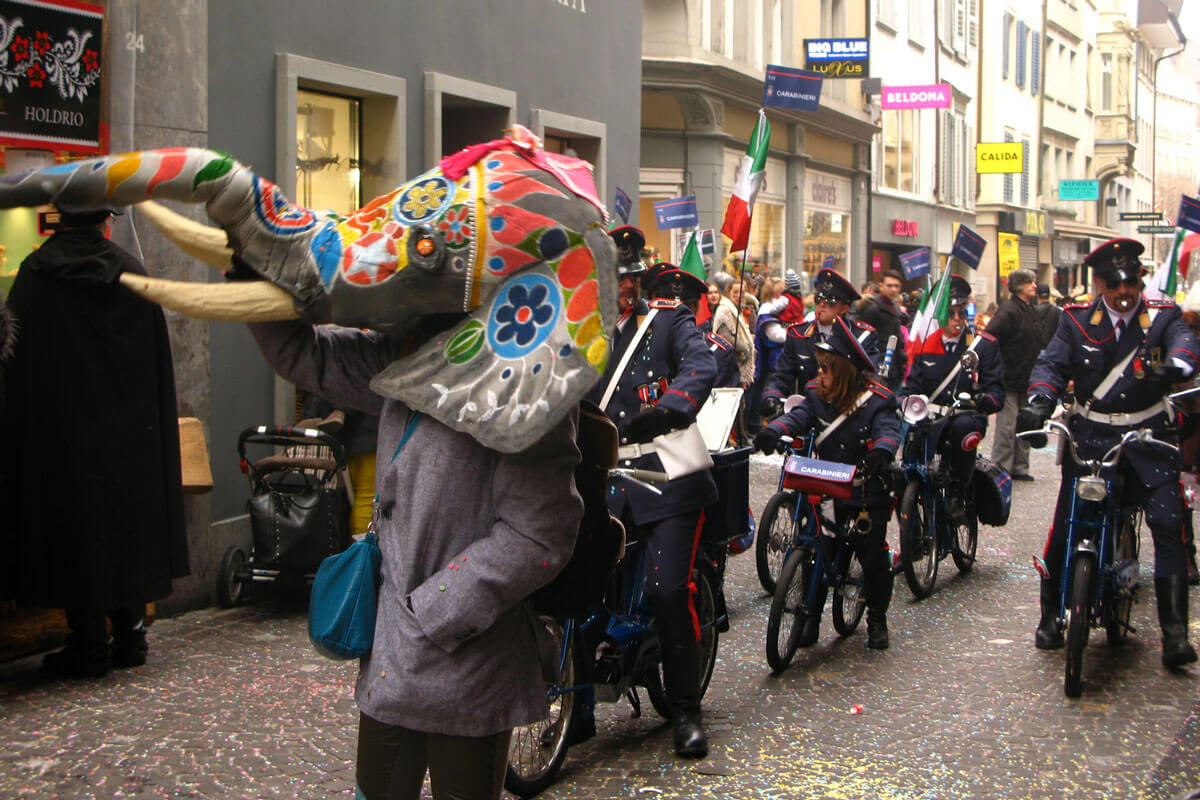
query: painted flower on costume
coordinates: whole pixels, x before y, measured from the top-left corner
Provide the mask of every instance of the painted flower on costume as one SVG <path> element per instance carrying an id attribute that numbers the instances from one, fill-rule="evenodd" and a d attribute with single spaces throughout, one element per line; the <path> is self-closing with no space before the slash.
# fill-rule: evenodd
<path id="1" fill-rule="evenodd" d="M 446 187 L 436 181 L 430 181 L 412 188 L 409 192 L 407 199 L 403 205 L 403 211 L 411 217 L 419 218 L 427 216 L 440 207 L 447 191 Z"/>
<path id="2" fill-rule="evenodd" d="M 453 247 L 466 244 L 473 235 L 473 227 L 470 222 L 469 208 L 464 205 L 452 207 L 438 225 L 443 234 L 446 244 Z"/>
<path id="3" fill-rule="evenodd" d="M 510 287 L 507 294 L 507 302 L 497 308 L 494 318 L 499 327 L 495 335 L 496 341 L 504 343 L 514 339 L 516 346 L 523 347 L 536 337 L 539 327 L 550 321 L 555 312 L 554 306 L 548 302 L 548 289 L 543 285 L 535 285 L 530 289 L 518 284 Z"/>

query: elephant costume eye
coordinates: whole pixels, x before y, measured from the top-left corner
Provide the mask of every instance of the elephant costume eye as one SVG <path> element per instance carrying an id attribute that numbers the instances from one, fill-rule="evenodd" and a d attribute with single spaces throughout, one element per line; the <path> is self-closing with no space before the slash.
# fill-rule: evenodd
<path id="1" fill-rule="evenodd" d="M 445 248 L 443 240 L 438 233 L 423 226 L 417 225 L 409 229 L 407 240 L 408 262 L 427 272 L 437 272 L 442 268 L 445 257 Z"/>

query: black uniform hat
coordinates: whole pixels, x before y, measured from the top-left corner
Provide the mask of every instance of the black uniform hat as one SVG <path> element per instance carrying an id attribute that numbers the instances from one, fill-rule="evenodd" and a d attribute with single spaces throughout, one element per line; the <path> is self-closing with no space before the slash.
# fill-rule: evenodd
<path id="1" fill-rule="evenodd" d="M 1136 240 L 1125 238 L 1116 238 L 1104 242 L 1085 257 L 1083 264 L 1091 267 L 1095 276 L 1104 280 L 1131 281 L 1140 278 L 1145 272 L 1139 259 L 1144 250 L 1144 246 Z"/>
<path id="2" fill-rule="evenodd" d="M 818 295 L 828 295 L 848 304 L 860 299 L 861 295 L 848 280 L 832 269 L 826 268 L 820 270 L 815 277 L 813 284 L 814 293 Z"/>
<path id="3" fill-rule="evenodd" d="M 617 247 L 618 252 L 617 265 L 619 275 L 634 274 L 645 272 L 646 268 L 641 259 L 641 251 L 645 246 L 646 240 L 642 231 L 636 227 L 627 225 L 612 229 L 609 233 Z"/>
<path id="4" fill-rule="evenodd" d="M 705 293 L 707 286 L 705 280 L 693 273 L 669 262 L 661 261 L 654 264 L 648 269 L 644 278 L 644 284 L 651 293 L 658 297 L 668 296 L 684 300 L 697 299 Z"/>
<path id="5" fill-rule="evenodd" d="M 823 341 L 816 345 L 817 349 L 837 354 L 849 359 L 859 371 L 870 372 L 876 372 L 876 364 L 840 317 L 834 317 L 830 332 Z"/>
<path id="6" fill-rule="evenodd" d="M 113 206 L 81 207 L 63 204 L 56 206 L 58 210 L 61 224 L 66 227 L 81 227 L 100 224 L 113 216 L 122 215 L 122 211 Z"/>
<path id="7" fill-rule="evenodd" d="M 951 275 L 950 282 L 950 305 L 955 306 L 965 305 L 969 300 L 972 293 L 972 287 L 968 281 L 959 275 Z"/>

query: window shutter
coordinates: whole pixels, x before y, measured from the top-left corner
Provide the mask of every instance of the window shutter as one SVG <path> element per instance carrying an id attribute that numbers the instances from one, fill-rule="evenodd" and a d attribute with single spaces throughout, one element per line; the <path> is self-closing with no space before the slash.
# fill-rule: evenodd
<path id="1" fill-rule="evenodd" d="M 1028 207 L 1030 196 L 1030 142 L 1026 139 L 1022 141 L 1023 163 L 1023 168 L 1021 174 L 1021 205 Z"/>
<path id="2" fill-rule="evenodd" d="M 951 134 L 949 123 L 949 112 L 941 111 L 938 118 L 940 149 L 938 160 L 938 199 L 945 203 L 949 202 L 949 141 Z"/>
<path id="3" fill-rule="evenodd" d="M 1011 35 L 1010 33 L 1012 16 L 1006 11 L 1003 20 L 1002 35 L 1003 45 L 1002 68 L 1002 79 L 1008 79 L 1010 71 L 1010 41 Z"/>
<path id="4" fill-rule="evenodd" d="M 1017 28 L 1015 83 L 1018 88 L 1024 88 L 1026 75 L 1026 35 L 1027 27 L 1024 21 L 1018 21 Z"/>
<path id="5" fill-rule="evenodd" d="M 1041 55 L 1041 31 L 1031 31 L 1031 37 L 1032 41 L 1030 86 L 1031 94 L 1037 95 L 1040 89 Z"/>
<path id="6" fill-rule="evenodd" d="M 971 209 L 975 208 L 976 200 L 976 165 L 974 154 L 975 135 L 973 126 L 965 125 L 964 138 L 965 184 L 964 192 L 965 196 L 965 206 Z"/>
<path id="7" fill-rule="evenodd" d="M 958 52 L 963 52 L 965 49 L 966 33 L 966 0 L 955 0 L 954 7 L 954 49 Z"/>
<path id="8" fill-rule="evenodd" d="M 1009 203 L 1013 203 L 1014 187 L 1013 173 L 1004 173 L 1003 182 L 1004 202 Z M 1004 142 L 1010 142 L 1014 141 L 1012 134 L 1006 130 L 1004 137 Z"/>
<path id="9" fill-rule="evenodd" d="M 977 46 L 978 12 L 978 0 L 970 0 L 969 7 L 969 24 L 968 45 L 973 48 Z"/>

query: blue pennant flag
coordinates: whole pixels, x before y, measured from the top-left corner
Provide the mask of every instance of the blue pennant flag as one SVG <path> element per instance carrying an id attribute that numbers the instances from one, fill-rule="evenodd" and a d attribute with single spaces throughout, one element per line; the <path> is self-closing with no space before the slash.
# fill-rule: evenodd
<path id="1" fill-rule="evenodd" d="M 910 280 L 925 275 L 929 274 L 931 268 L 930 247 L 924 247 L 903 253 L 899 257 L 905 277 Z"/>
<path id="2" fill-rule="evenodd" d="M 826 269 L 835 270 L 835 263 L 833 255 L 827 255 L 823 261 L 821 269 Z"/>
<path id="3" fill-rule="evenodd" d="M 629 213 L 631 209 L 631 201 L 629 196 L 622 188 L 618 186 L 615 193 L 614 208 L 615 213 L 619 216 L 624 224 L 628 224 L 629 217 Z"/>
<path id="4" fill-rule="evenodd" d="M 684 227 L 696 227 L 699 223 L 695 195 L 654 202 L 657 225 L 660 230 Z"/>
<path id="5" fill-rule="evenodd" d="M 802 69 L 773 65 L 767 65 L 764 83 L 763 105 L 780 107 L 804 111 L 818 111 L 823 78 L 821 73 Z"/>
<path id="6" fill-rule="evenodd" d="M 951 253 L 952 257 L 956 258 L 971 269 L 977 268 L 986 245 L 985 240 L 978 234 L 964 225 L 960 225 L 955 240 Z"/>
<path id="7" fill-rule="evenodd" d="M 1183 195 L 1176 225 L 1181 228 L 1194 232 L 1200 233 L 1200 201 L 1199 199 Z"/>

